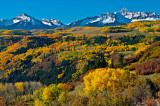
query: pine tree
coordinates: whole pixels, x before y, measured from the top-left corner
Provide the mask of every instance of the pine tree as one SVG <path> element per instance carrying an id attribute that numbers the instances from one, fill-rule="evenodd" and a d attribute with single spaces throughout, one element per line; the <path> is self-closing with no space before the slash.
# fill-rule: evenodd
<path id="1" fill-rule="evenodd" d="M 119 62 L 121 69 L 123 66 L 123 58 L 124 58 L 123 54 L 120 53 L 119 55 L 118 62 Z"/>
<path id="2" fill-rule="evenodd" d="M 109 67 L 112 68 L 114 68 L 113 59 L 111 59 L 111 63 Z"/>

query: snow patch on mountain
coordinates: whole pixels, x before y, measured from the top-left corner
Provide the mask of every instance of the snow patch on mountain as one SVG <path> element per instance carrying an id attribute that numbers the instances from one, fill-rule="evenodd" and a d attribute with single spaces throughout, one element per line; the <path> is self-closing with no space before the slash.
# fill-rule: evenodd
<path id="1" fill-rule="evenodd" d="M 54 19 L 50 19 L 52 23 L 53 24 L 59 26 L 63 24 L 58 20 Z"/>
<path id="2" fill-rule="evenodd" d="M 101 22 L 104 24 L 111 23 L 115 22 L 115 18 L 114 18 L 109 17 L 105 19 Z"/>
<path id="3" fill-rule="evenodd" d="M 52 26 L 51 22 L 49 21 L 51 20 L 46 19 L 42 19 L 42 23 L 49 26 Z"/>
<path id="4" fill-rule="evenodd" d="M 151 17 L 153 18 L 147 17 L 149 18 L 141 19 L 132 19 L 132 22 L 139 21 L 153 21 L 160 20 L 160 18 L 155 18 Z"/>
<path id="5" fill-rule="evenodd" d="M 55 26 L 60 27 L 64 25 L 58 20 L 51 18 L 53 19 L 43 19 L 41 20 L 43 24 L 50 26 Z"/>
<path id="6" fill-rule="evenodd" d="M 100 21 L 102 18 L 100 17 L 95 20 L 93 20 L 89 23 L 92 23 Z"/>

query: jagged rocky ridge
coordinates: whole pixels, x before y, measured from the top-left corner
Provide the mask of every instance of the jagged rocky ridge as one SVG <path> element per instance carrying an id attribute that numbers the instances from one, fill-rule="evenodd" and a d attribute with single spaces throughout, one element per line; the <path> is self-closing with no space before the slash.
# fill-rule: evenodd
<path id="1" fill-rule="evenodd" d="M 154 12 L 136 12 L 130 11 L 125 8 L 122 9 L 122 10 L 112 13 L 108 13 L 108 12 L 104 14 L 93 17 L 87 17 L 81 20 L 78 20 L 69 24 L 68 23 L 68 27 L 83 26 L 102 26 L 117 25 L 121 24 L 128 23 L 136 21 L 140 21 L 149 20 L 151 21 L 160 20 L 160 14 L 158 14 Z"/>
<path id="2" fill-rule="evenodd" d="M 58 27 L 68 27 L 85 26 L 98 27 L 107 26 L 111 26 L 118 25 L 126 23 L 135 22 L 133 21 L 137 21 L 152 20 L 150 21 L 160 20 L 160 14 L 158 14 L 154 12 L 136 12 L 130 11 L 125 8 L 122 9 L 122 10 L 112 13 L 107 12 L 107 13 L 92 17 L 87 17 L 83 19 L 79 20 L 77 20 L 71 23 L 66 25 L 57 20 L 52 18 L 50 19 L 45 19 L 39 20 L 32 17 L 26 14 L 22 14 L 12 19 L 0 19 L 0 29 L 23 29 L 27 30 L 34 29 L 52 29 Z"/>
<path id="3" fill-rule="evenodd" d="M 60 21 L 53 19 L 45 19 L 39 20 L 32 17 L 26 14 L 23 14 L 19 15 L 16 17 L 12 19 L 1 19 L 0 22 L 0 29 L 23 29 L 27 30 L 34 29 L 50 29 L 58 27 L 62 27 L 64 26 Z"/>

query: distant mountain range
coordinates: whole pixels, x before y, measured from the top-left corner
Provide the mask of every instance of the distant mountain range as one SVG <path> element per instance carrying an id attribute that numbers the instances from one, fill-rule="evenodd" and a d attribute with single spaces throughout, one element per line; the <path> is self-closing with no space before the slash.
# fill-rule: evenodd
<path id="1" fill-rule="evenodd" d="M 20 15 L 19 15 L 16 17 L 12 19 L 0 19 L 0 29 L 23 29 L 27 30 L 34 29 L 50 29 L 58 27 L 62 27 L 64 26 L 60 21 L 53 19 L 45 19 L 39 20 L 32 17 L 26 14 L 22 14 Z"/>
<path id="2" fill-rule="evenodd" d="M 68 27 L 85 26 L 97 27 L 108 26 L 113 26 L 128 23 L 136 21 L 152 20 L 150 21 L 160 20 L 160 14 L 158 14 L 154 12 L 136 12 L 130 11 L 125 8 L 122 9 L 122 10 L 112 13 L 107 12 L 107 13 L 92 17 L 87 17 L 83 19 L 79 20 L 77 20 L 69 24 L 66 24 L 66 25 L 57 20 L 52 18 L 50 19 L 45 19 L 39 20 L 32 17 L 26 14 L 22 14 L 12 19 L 0 19 L 0 29 L 23 29 L 27 30 L 36 29 L 52 29 L 58 27 Z"/>

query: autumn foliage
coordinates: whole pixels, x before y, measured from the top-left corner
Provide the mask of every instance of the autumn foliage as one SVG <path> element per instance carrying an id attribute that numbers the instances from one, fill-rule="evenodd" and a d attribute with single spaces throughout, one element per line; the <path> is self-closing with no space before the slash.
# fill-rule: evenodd
<path id="1" fill-rule="evenodd" d="M 147 60 L 141 63 L 136 65 L 135 70 L 136 68 L 136 73 L 139 74 L 146 75 L 144 74 L 158 73 L 160 72 L 160 60 L 158 59 L 149 59 L 151 60 Z"/>
<path id="2" fill-rule="evenodd" d="M 84 78 L 84 82 L 85 86 L 84 91 L 88 94 L 99 93 L 103 91 L 103 90 L 107 90 L 112 91 L 116 89 L 116 90 L 120 90 L 120 91 L 124 89 L 127 85 L 128 87 L 129 82 L 135 78 L 136 78 L 136 75 L 131 73 L 124 70 L 118 69 L 113 69 L 107 68 L 109 69 L 103 68 L 105 69 L 96 69 L 95 71 L 91 72 L 87 75 Z"/>
<path id="3" fill-rule="evenodd" d="M 158 91 L 155 91 L 156 86 L 149 79 L 150 83 L 149 85 L 145 79 L 141 79 L 141 75 L 157 73 L 153 75 L 159 75 L 160 69 L 160 38 L 159 34 L 160 30 L 160 21 L 143 21 L 139 22 L 133 22 L 128 24 L 116 26 L 96 27 L 87 27 L 61 28 L 38 30 L 0 30 L 0 83 L 0 93 L 3 97 L 0 99 L 8 105 L 25 105 L 23 104 L 40 106 L 49 105 L 68 105 L 79 106 L 86 105 L 84 106 L 108 105 L 113 106 L 120 105 L 124 105 L 128 106 L 141 101 L 143 97 L 145 100 L 147 96 L 153 97 L 154 93 Z M 158 84 L 159 77 L 154 83 Z"/>

